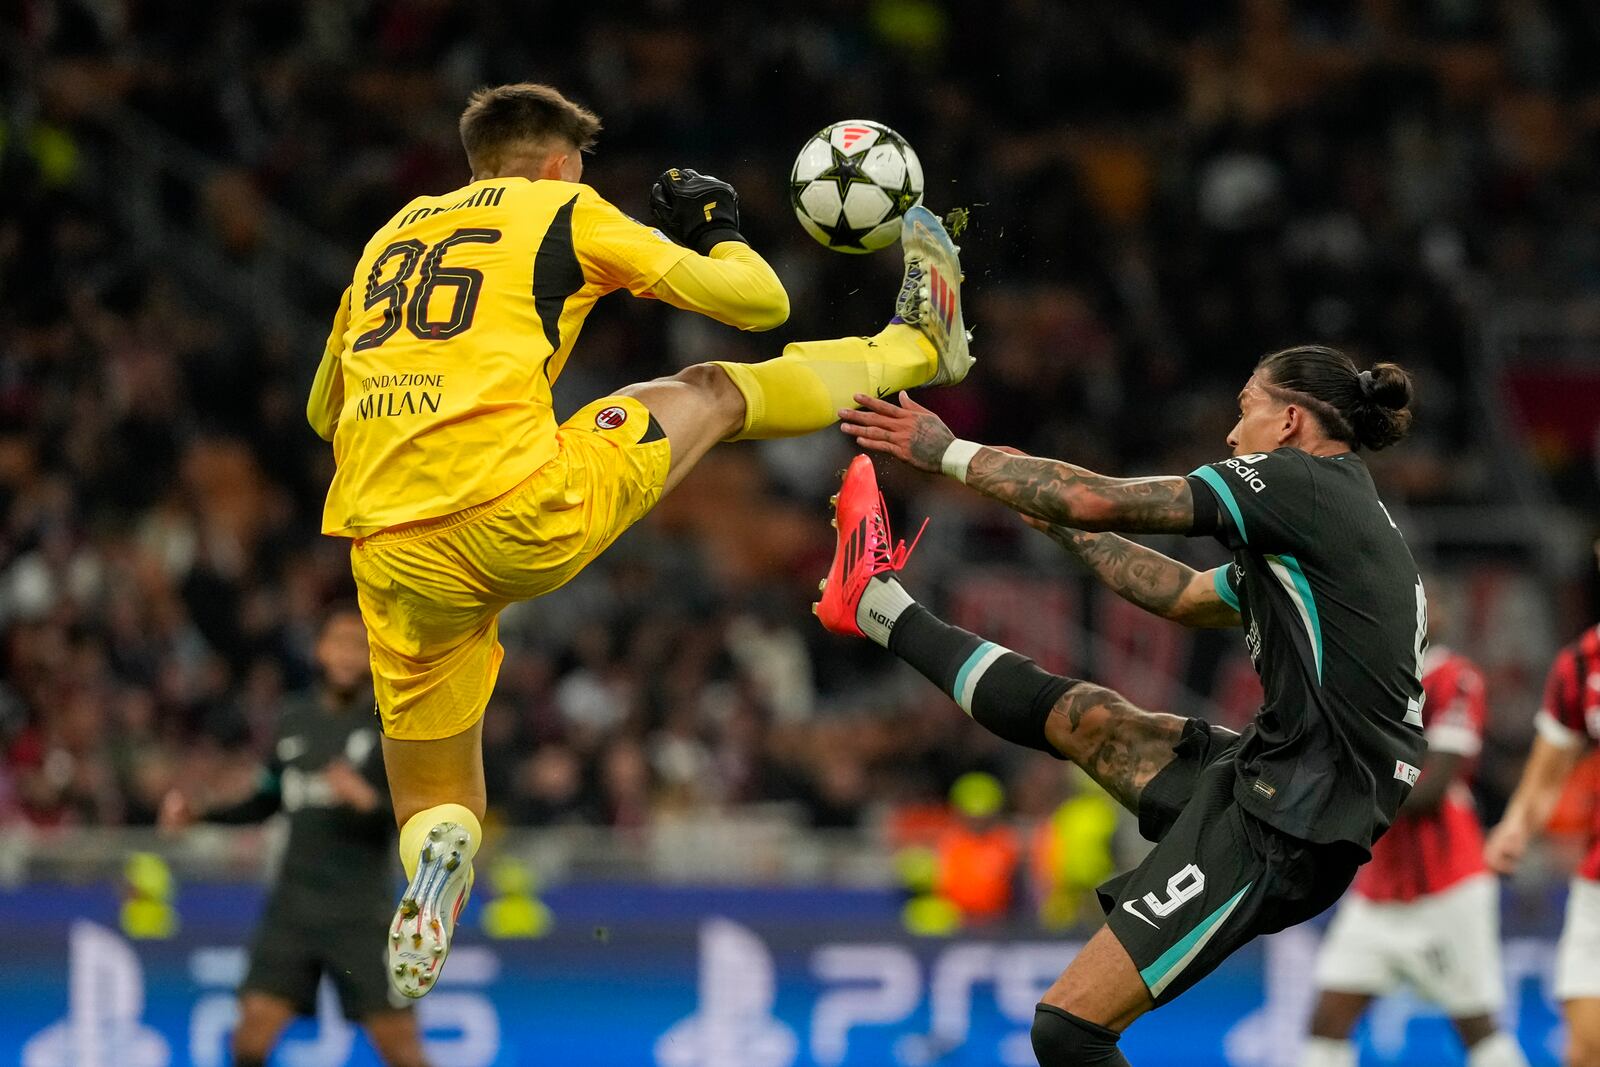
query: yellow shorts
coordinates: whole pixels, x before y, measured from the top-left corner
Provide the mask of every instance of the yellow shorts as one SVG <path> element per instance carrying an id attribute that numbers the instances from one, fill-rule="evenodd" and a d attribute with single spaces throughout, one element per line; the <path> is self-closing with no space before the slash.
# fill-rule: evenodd
<path id="1" fill-rule="evenodd" d="M 375 694 L 386 737 L 422 740 L 453 736 L 481 719 L 504 655 L 497 638 L 499 612 L 508 604 L 541 596 L 564 585 L 658 501 L 670 466 L 669 443 L 642 403 L 631 397 L 607 397 L 586 406 L 558 428 L 559 453 L 516 487 L 488 502 L 454 514 L 377 533 L 353 542 L 351 560 L 360 607 L 368 629 Z"/>

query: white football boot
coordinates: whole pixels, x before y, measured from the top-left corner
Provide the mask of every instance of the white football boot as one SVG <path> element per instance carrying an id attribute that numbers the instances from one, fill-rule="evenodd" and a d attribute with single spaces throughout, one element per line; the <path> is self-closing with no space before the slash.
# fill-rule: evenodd
<path id="1" fill-rule="evenodd" d="M 420 998 L 434 987 L 449 951 L 455 924 L 472 888 L 472 866 L 469 860 L 470 831 L 457 823 L 448 821 L 436 824 L 429 830 L 416 870 L 400 902 L 391 925 L 388 952 L 390 982 L 395 990 L 407 998 Z"/>
<path id="2" fill-rule="evenodd" d="M 952 385 L 964 379 L 975 361 L 969 350 L 970 334 L 965 327 L 960 300 L 961 272 L 958 246 L 954 244 L 938 217 L 921 204 L 910 209 L 903 217 L 901 239 L 906 269 L 896 303 L 896 318 L 917 328 L 936 346 L 939 367 L 927 386 Z"/>

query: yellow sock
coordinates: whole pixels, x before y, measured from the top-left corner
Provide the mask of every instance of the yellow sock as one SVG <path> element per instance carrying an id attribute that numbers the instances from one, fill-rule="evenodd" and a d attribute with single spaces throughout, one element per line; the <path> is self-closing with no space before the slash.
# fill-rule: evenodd
<path id="1" fill-rule="evenodd" d="M 456 822 L 469 832 L 469 853 L 465 860 L 470 864 L 481 842 L 482 830 L 478 819 L 470 809 L 458 804 L 446 803 L 423 810 L 412 816 L 402 827 L 399 837 L 399 850 L 408 881 L 414 878 L 426 836 L 433 826 L 442 822 Z"/>
<path id="2" fill-rule="evenodd" d="M 744 428 L 731 440 L 776 438 L 802 435 L 833 425 L 840 409 L 855 407 L 853 396 L 858 393 L 885 396 L 926 383 L 937 370 L 937 354 L 931 342 L 912 326 L 892 323 L 875 336 L 790 343 L 779 358 L 756 364 L 718 362 L 747 401 Z"/>

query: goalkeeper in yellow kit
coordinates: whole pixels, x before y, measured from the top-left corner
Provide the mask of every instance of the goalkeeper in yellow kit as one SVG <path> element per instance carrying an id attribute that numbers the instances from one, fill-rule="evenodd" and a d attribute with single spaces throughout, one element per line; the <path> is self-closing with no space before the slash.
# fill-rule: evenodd
<path id="1" fill-rule="evenodd" d="M 323 532 L 352 539 L 351 562 L 370 645 L 385 763 L 400 832 L 400 853 L 410 881 L 389 933 L 389 973 L 398 991 L 418 998 L 435 983 L 469 887 L 486 801 L 480 722 L 501 662 L 496 619 L 504 606 L 558 589 L 637 521 L 718 441 L 793 436 L 830 426 L 858 397 L 962 380 L 972 363 L 960 309 L 958 253 L 934 215 L 919 206 L 907 214 L 902 235 L 907 268 L 892 321 L 875 336 L 789 344 L 778 358 L 759 364 L 706 363 L 598 400 L 557 425 L 550 392 L 596 299 L 620 288 L 748 330 L 772 329 L 787 319 L 789 301 L 777 276 L 741 236 L 733 187 L 690 170 L 668 170 L 651 191 L 656 230 L 633 221 L 580 181 L 583 155 L 600 129 L 597 117 L 547 86 L 520 83 L 476 92 L 459 121 L 473 180 L 464 189 L 411 201 L 369 240 L 341 304 L 307 405 L 310 423 L 333 446 L 337 467 L 323 513 Z"/>

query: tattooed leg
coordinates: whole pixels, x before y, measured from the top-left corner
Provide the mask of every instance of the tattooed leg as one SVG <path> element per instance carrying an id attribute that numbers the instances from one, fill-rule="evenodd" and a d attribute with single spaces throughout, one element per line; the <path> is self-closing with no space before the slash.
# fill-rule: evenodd
<path id="1" fill-rule="evenodd" d="M 1061 696 L 1080 681 L 1048 673 L 1023 656 L 947 623 L 910 598 L 896 580 L 875 577 L 863 597 L 869 618 L 877 620 L 870 635 L 956 700 L 957 704 L 978 723 L 1007 741 L 1059 756 L 1046 738 L 1045 725 Z"/>
<path id="2" fill-rule="evenodd" d="M 1136 811 L 1140 793 L 1151 778 L 1171 761 L 1185 720 L 1179 716 L 1142 711 L 1109 689 L 1073 678 L 1048 673 L 1026 657 L 944 622 L 909 597 L 895 580 L 875 577 L 862 603 L 871 597 L 886 647 L 948 693 L 976 722 L 1008 741 L 1076 762 L 1123 804 Z"/>
<path id="3" fill-rule="evenodd" d="M 1131 812 L 1138 813 L 1139 801 L 1146 785 L 1174 759 L 1174 747 L 1180 739 L 1186 721 L 1182 716 L 1139 709 L 1113 690 L 1084 681 L 1065 691 L 1055 703 L 1045 723 L 1044 734 L 1054 750 L 1083 769 Z"/>

